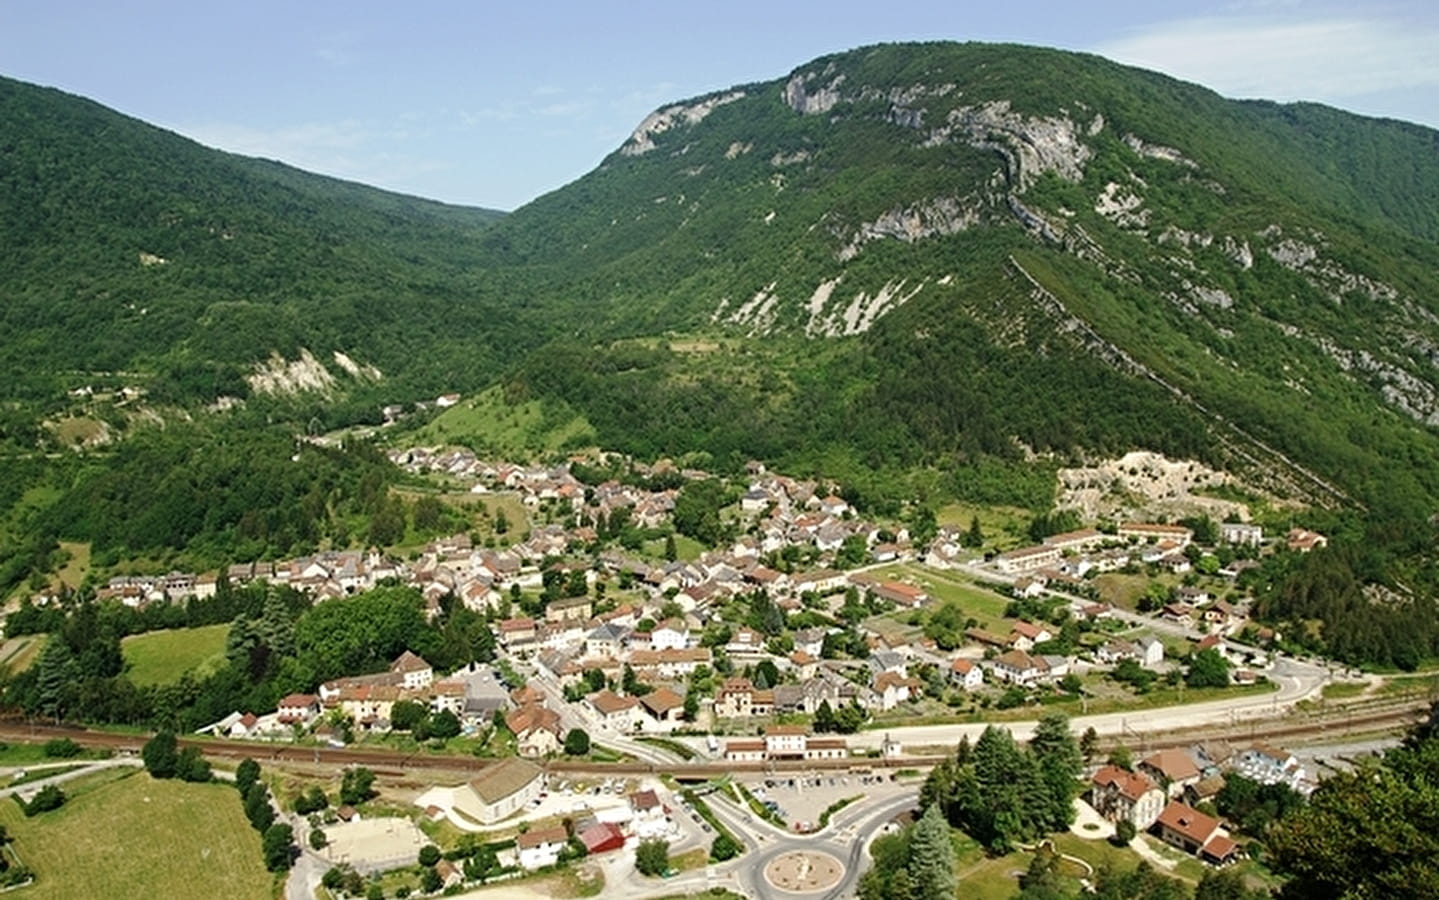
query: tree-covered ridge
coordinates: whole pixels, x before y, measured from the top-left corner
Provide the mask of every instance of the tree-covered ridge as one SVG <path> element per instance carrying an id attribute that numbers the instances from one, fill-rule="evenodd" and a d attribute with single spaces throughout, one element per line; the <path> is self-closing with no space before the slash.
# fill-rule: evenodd
<path id="1" fill-rule="evenodd" d="M 508 321 L 500 303 L 471 279 L 476 257 L 467 249 L 501 214 L 434 203 L 293 170 L 280 164 L 221 153 L 68 94 L 0 79 L 0 114 L 7 123 L 0 142 L 0 365 L 8 373 L 0 400 L 50 401 L 97 373 L 122 372 L 164 377 L 202 368 L 209 377 L 190 387 L 189 401 L 244 389 L 239 376 L 274 351 L 292 359 L 306 346 L 324 359 L 338 349 L 401 379 L 440 385 L 436 369 L 422 374 L 423 362 L 445 363 L 474 381 L 496 370 L 492 359 L 477 367 L 451 346 L 434 346 L 436 336 L 457 327 Z"/>

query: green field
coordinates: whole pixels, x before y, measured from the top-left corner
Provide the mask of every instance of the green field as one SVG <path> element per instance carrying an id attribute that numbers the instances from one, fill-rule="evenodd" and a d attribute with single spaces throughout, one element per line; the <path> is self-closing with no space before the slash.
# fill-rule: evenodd
<path id="1" fill-rule="evenodd" d="M 0 666 L 8 668 L 11 674 L 18 674 L 26 670 L 38 657 L 48 636 L 44 634 L 26 635 L 7 639 L 0 647 Z"/>
<path id="2" fill-rule="evenodd" d="M 64 784 L 69 800 L 61 809 L 27 819 L 14 802 L 0 803 L 0 818 L 24 864 L 36 872 L 36 883 L 15 896 L 30 898 L 77 898 L 158 897 L 225 897 L 229 900 L 266 900 L 273 896 L 271 875 L 264 869 L 258 835 L 249 827 L 234 789 L 223 785 L 201 785 L 172 781 L 156 781 L 138 770 L 126 770 Z"/>
<path id="3" fill-rule="evenodd" d="M 122 639 L 122 651 L 130 680 L 138 686 L 172 683 L 187 672 L 202 673 L 212 671 L 223 663 L 228 624 L 218 624 L 196 628 L 165 630 L 130 636 Z"/>
<path id="4" fill-rule="evenodd" d="M 523 458 L 538 451 L 553 452 L 583 446 L 595 440 L 595 431 L 588 421 L 561 403 L 532 400 L 516 404 L 508 403 L 499 388 L 492 388 L 461 402 L 440 414 L 412 435 L 406 435 L 403 440 L 412 443 L 467 446 L 479 453 L 491 453 L 518 458 Z"/>

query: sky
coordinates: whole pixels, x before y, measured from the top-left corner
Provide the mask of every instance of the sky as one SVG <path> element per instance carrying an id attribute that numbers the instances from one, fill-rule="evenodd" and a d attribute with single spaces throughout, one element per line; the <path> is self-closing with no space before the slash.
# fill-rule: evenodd
<path id="1" fill-rule="evenodd" d="M 964 0 L 728 0 L 591 0 L 587 2 L 298 0 L 221 3 L 204 0 L 0 0 L 0 74 L 72 92 L 221 149 L 280 160 L 304 169 L 452 203 L 511 209 L 582 176 L 620 145 L 647 113 L 663 104 L 739 84 L 779 78 L 819 55 L 884 41 L 931 40 L 1005 41 L 1088 51 L 1206 85 L 1230 97 L 1317 101 L 1356 112 L 1439 126 L 1439 3 L 1434 0 L 1239 0 L 1235 2 Z"/>

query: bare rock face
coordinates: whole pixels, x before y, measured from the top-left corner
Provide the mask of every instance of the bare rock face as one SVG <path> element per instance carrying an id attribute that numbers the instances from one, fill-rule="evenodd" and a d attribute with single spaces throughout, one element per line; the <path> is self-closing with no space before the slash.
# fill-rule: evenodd
<path id="1" fill-rule="evenodd" d="M 1083 177 L 1085 164 L 1093 153 L 1080 139 L 1080 128 L 1066 117 L 1029 117 L 1011 111 L 1009 101 L 995 101 L 975 106 L 958 107 L 950 111 L 945 125 L 930 132 L 926 145 L 933 146 L 953 141 L 961 141 L 977 148 L 994 150 L 1007 159 L 1011 188 L 1021 193 L 1042 173 L 1053 172 L 1070 181 L 1080 181 Z"/>
<path id="2" fill-rule="evenodd" d="M 1221 519 L 1234 513 L 1247 522 L 1250 510 L 1243 504 L 1205 496 L 1198 491 L 1233 483 L 1232 476 L 1195 461 L 1170 459 L 1158 453 L 1135 451 L 1117 459 L 1100 461 L 1090 466 L 1060 469 L 1058 507 L 1078 510 L 1085 518 L 1174 517 L 1202 514 Z"/>
<path id="3" fill-rule="evenodd" d="M 253 392 L 281 395 L 305 392 L 330 393 L 336 386 L 336 380 L 332 373 L 306 349 L 302 348 L 298 360 L 288 361 L 275 352 L 266 361 L 256 364 L 251 374 L 246 376 L 246 380 Z"/>
<path id="4" fill-rule="evenodd" d="M 913 205 L 889 210 L 872 222 L 861 223 L 847 245 L 839 251 L 838 258 L 844 262 L 858 255 L 864 244 L 877 239 L 891 238 L 910 243 L 929 237 L 956 233 L 978 224 L 980 220 L 980 204 L 977 198 L 942 197 Z"/>
<path id="5" fill-rule="evenodd" d="M 663 108 L 652 113 L 643 120 L 619 151 L 628 156 L 640 156 L 655 149 L 654 137 L 680 125 L 691 126 L 699 123 L 718 107 L 741 99 L 746 96 L 744 91 L 734 91 L 716 95 L 688 104 L 679 104 Z"/>
<path id="6" fill-rule="evenodd" d="M 827 113 L 842 99 L 839 90 L 846 77 L 842 75 L 836 76 L 826 83 L 814 89 L 810 87 L 811 82 L 819 80 L 814 73 L 794 75 L 785 86 L 783 95 L 785 103 L 797 112 L 806 115 Z"/>

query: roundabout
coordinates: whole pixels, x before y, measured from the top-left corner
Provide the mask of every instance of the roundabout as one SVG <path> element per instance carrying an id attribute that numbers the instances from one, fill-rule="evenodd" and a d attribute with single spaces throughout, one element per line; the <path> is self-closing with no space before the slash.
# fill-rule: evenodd
<path id="1" fill-rule="evenodd" d="M 828 890 L 840 882 L 845 872 L 845 866 L 840 860 L 828 853 L 816 850 L 803 849 L 789 851 L 771 859 L 764 868 L 764 877 L 773 888 L 790 893 L 812 893 Z"/>

